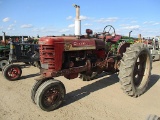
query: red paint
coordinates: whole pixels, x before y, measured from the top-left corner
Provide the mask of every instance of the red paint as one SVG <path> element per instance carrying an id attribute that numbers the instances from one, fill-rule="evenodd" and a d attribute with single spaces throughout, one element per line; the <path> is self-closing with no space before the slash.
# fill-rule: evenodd
<path id="1" fill-rule="evenodd" d="M 40 51 L 40 60 L 42 64 L 48 64 L 48 69 L 51 69 L 56 71 L 61 70 L 62 64 L 62 58 L 63 54 L 62 56 L 64 49 L 64 40 L 62 38 L 50 37 L 43 37 L 39 39 Z"/>
<path id="2" fill-rule="evenodd" d="M 69 70 L 68 69 L 64 71 L 62 69 L 63 60 L 63 56 L 64 48 L 65 44 L 70 44 L 74 47 L 95 47 L 95 40 L 93 39 L 78 39 L 75 37 L 43 37 L 39 39 L 39 43 L 40 47 L 39 52 L 40 50 L 40 60 L 41 64 L 45 65 L 45 67 L 43 66 L 44 71 L 42 72 L 43 76 L 48 77 L 59 76 L 61 74 L 60 71 L 65 73 L 62 73 L 66 75 L 66 77 L 71 79 L 77 77 L 77 73 L 81 72 L 81 70 L 86 69 L 86 66 L 74 69 L 73 69 L 74 71 L 77 70 L 76 74 L 72 74 L 74 73 L 72 70 L 71 74 L 66 74 Z"/>
<path id="3" fill-rule="evenodd" d="M 72 73 L 70 74 L 65 74 L 64 77 L 68 79 L 73 79 L 78 77 L 78 73 Z"/>
<path id="4" fill-rule="evenodd" d="M 106 56 L 105 50 L 99 50 L 95 51 L 95 52 L 98 58 L 100 58 L 104 59 Z"/>
<path id="5" fill-rule="evenodd" d="M 115 43 L 119 41 L 122 37 L 121 35 L 115 35 L 117 36 L 112 37 L 114 36 L 106 36 L 106 41 L 113 42 Z"/>

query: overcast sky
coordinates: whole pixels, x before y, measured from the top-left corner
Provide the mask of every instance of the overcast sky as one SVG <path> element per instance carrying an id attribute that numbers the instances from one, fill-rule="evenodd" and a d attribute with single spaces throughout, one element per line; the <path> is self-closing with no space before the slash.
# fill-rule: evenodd
<path id="1" fill-rule="evenodd" d="M 160 36 L 160 0 L 0 0 L 0 36 L 2 35 L 2 31 L 6 32 L 7 35 L 22 35 L 35 36 L 39 35 L 40 36 L 53 35 L 70 34 L 74 34 L 74 27 L 75 9 L 71 4 L 76 4 L 80 6 L 80 14 L 82 30 L 82 33 L 85 34 L 85 29 L 89 28 L 96 32 L 102 32 L 104 27 L 109 24 L 115 27 L 117 34 L 128 35 L 129 31 L 133 31 L 131 36 L 137 37 L 141 33 L 143 37 L 147 37 Z"/>

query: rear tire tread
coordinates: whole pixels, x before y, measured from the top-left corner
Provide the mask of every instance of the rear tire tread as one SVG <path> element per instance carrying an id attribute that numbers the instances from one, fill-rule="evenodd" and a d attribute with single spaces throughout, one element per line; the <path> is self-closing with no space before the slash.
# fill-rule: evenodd
<path id="1" fill-rule="evenodd" d="M 140 53 L 142 49 L 148 49 L 146 45 L 139 43 L 134 43 L 136 44 L 132 44 L 126 51 L 126 53 L 123 53 L 123 57 L 121 61 L 122 64 L 120 65 L 119 72 L 120 83 L 124 92 L 128 95 L 133 97 L 137 97 L 144 93 L 144 92 L 146 88 L 138 92 L 133 88 L 132 73 L 134 65 L 139 53 Z M 151 69 L 149 72 L 148 79 L 146 83 L 146 87 L 148 87 L 147 86 L 149 79 L 149 78 L 151 74 Z M 152 68 L 151 65 L 152 61 L 151 56 L 150 54 L 150 68 Z M 150 53 L 150 51 L 148 50 L 146 51 Z"/>

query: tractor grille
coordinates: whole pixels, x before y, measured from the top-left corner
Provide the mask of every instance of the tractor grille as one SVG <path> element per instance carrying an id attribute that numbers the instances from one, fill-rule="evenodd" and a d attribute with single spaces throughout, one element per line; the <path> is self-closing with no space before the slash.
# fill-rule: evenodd
<path id="1" fill-rule="evenodd" d="M 39 49 L 40 53 L 40 59 L 42 68 L 49 69 L 55 69 L 55 47 L 52 45 L 40 45 L 40 51 Z"/>

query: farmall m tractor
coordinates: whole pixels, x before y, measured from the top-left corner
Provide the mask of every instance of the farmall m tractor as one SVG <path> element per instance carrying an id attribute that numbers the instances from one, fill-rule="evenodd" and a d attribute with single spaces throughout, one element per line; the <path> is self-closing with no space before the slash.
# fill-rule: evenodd
<path id="1" fill-rule="evenodd" d="M 91 36 L 93 30 L 87 29 L 86 31 L 87 35 L 81 35 L 80 30 L 79 9 L 81 8 L 77 5 L 73 5 L 76 9 L 75 32 L 75 36 L 68 36 L 42 37 L 39 39 L 39 43 L 40 49 L 39 47 L 41 67 L 40 71 L 41 75 L 40 77 L 36 79 L 37 81 L 32 88 L 31 93 L 31 99 L 43 110 L 47 111 L 51 111 L 59 107 L 63 101 L 65 96 L 66 92 L 64 84 L 60 81 L 54 79 L 54 77 L 63 76 L 68 79 L 72 79 L 76 78 L 80 75 L 83 80 L 91 80 L 95 73 L 98 74 L 102 73 L 104 71 L 108 72 L 113 73 L 119 72 L 120 83 L 124 92 L 128 95 L 133 97 L 137 97 L 144 93 L 147 87 L 151 73 L 152 63 L 152 59 L 149 50 L 146 45 L 142 43 L 138 43 L 132 44 L 130 42 L 126 42 L 122 40 L 120 35 L 116 35 L 114 28 L 110 25 L 106 26 L 102 32 Z M 109 32 L 113 29 L 113 34 Z M 117 45 L 118 43 L 118 47 L 114 47 Z"/>

